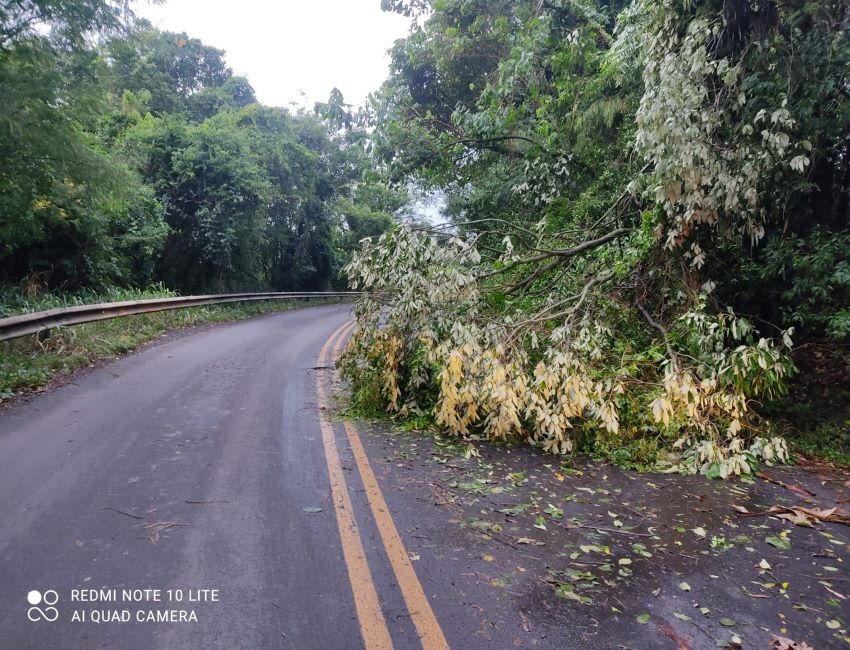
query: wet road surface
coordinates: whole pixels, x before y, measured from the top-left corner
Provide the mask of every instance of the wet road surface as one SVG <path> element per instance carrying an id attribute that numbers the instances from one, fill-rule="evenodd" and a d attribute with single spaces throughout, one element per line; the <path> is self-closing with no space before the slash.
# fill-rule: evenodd
<path id="1" fill-rule="evenodd" d="M 327 305 L 177 334 L 0 413 L 0 649 L 11 648 L 483 648 L 673 648 L 770 647 L 775 634 L 821 647 L 846 647 L 850 622 L 848 526 L 820 523 L 809 529 L 767 516 L 741 517 L 733 505 L 761 513 L 773 505 L 829 508 L 850 502 L 850 480 L 842 473 L 810 474 L 793 467 L 765 469 L 781 483 L 806 486 L 805 495 L 759 479 L 751 484 L 625 471 L 579 459 L 564 461 L 525 447 L 501 447 L 451 440 L 394 431 L 391 426 L 344 423 L 332 415 L 340 404 L 331 363 L 349 331 L 349 307 Z"/>
<path id="2" fill-rule="evenodd" d="M 362 646 L 363 634 L 335 514 L 316 392 L 318 356 L 329 337 L 349 319 L 349 306 L 328 306 L 296 310 L 180 335 L 88 373 L 55 390 L 12 407 L 0 417 L 0 648 L 353 648 Z M 363 523 L 355 533 L 368 551 L 371 579 L 380 595 L 389 638 L 399 647 L 417 647 L 417 636 L 374 524 L 367 521 L 365 498 L 360 497 Z M 26 598 L 33 589 L 44 595 L 35 607 Z M 57 595 L 58 621 L 48 608 Z M 330 428 L 343 436 L 341 422 Z M 153 591 L 125 594 L 124 589 Z"/>

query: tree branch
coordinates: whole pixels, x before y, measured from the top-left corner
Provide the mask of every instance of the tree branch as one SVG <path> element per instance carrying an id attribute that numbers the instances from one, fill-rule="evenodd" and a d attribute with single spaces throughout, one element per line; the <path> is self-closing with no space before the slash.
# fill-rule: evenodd
<path id="1" fill-rule="evenodd" d="M 558 257 L 562 260 L 571 258 L 584 252 L 595 248 L 614 240 L 623 235 L 633 231 L 629 228 L 619 228 L 593 240 L 588 240 L 571 248 L 559 249 L 544 252 L 538 255 L 519 260 L 482 277 L 488 277 L 504 273 L 518 266 L 537 262 L 554 257 Z"/>
<path id="2" fill-rule="evenodd" d="M 678 356 L 672 347 L 669 341 L 669 332 L 662 324 L 654 320 L 642 304 L 636 302 L 636 307 L 641 313 L 648 324 L 660 332 L 662 336 L 668 354 L 675 370 L 678 371 Z"/>
<path id="3" fill-rule="evenodd" d="M 498 136 L 487 138 L 473 138 L 471 137 L 463 138 L 447 143 L 440 148 L 442 150 L 447 149 L 458 144 L 469 145 L 477 145 L 486 148 L 495 143 L 513 140 L 517 140 L 524 141 L 542 149 L 541 145 L 532 139 L 525 136 L 515 135 L 507 135 L 505 136 Z"/>

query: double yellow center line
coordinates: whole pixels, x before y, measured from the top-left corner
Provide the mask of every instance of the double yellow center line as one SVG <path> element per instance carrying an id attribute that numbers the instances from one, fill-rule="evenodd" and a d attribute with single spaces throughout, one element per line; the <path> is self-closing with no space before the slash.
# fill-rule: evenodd
<path id="1" fill-rule="evenodd" d="M 360 628 L 365 647 L 369 650 L 391 649 L 393 645 L 362 543 L 340 461 L 332 425 L 328 417 L 327 395 L 321 376 L 317 372 L 316 387 L 321 432 L 331 485 L 331 493 L 345 560 L 352 589 Z M 448 649 L 448 645 L 410 561 L 354 425 L 345 420 L 344 426 L 365 492 L 385 550 L 424 650 Z M 335 331 L 320 350 L 318 367 L 330 365 L 329 361 L 336 357 L 346 336 L 355 324 L 350 320 Z"/>

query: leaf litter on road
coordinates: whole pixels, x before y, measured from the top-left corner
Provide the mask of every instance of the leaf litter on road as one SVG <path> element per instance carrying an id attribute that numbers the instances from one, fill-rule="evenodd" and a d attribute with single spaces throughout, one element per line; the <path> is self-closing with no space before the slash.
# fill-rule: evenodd
<path id="1" fill-rule="evenodd" d="M 648 482 L 643 476 L 580 461 L 572 472 L 549 464 L 550 458 L 529 452 L 480 446 L 480 457 L 435 463 L 438 474 L 424 478 L 424 486 L 440 485 L 445 489 L 444 498 L 457 509 L 477 558 L 483 559 L 498 572 L 487 577 L 485 584 L 504 591 L 505 575 L 512 572 L 511 593 L 536 600 L 557 597 L 556 610 L 588 627 L 614 625 L 621 614 L 636 628 L 655 620 L 678 636 L 674 621 L 680 620 L 720 646 L 734 649 L 742 637 L 749 647 L 767 647 L 772 633 L 793 632 L 821 611 L 836 611 L 825 599 L 841 605 L 847 602 L 827 591 L 833 583 L 816 585 L 838 572 L 822 567 L 810 578 L 800 575 L 812 564 L 806 551 L 832 547 L 838 552 L 846 547 L 842 540 L 829 541 L 829 509 L 807 503 L 805 508 L 825 517 L 806 530 L 776 527 L 796 522 L 774 516 L 790 510 L 778 488 L 766 483 L 704 483 L 704 479 L 653 475 Z M 527 563 L 520 574 L 510 551 L 493 553 L 493 540 L 522 552 L 524 543 L 545 544 L 538 563 Z M 687 603 L 699 612 L 697 623 L 681 603 L 694 589 L 697 584 L 700 603 Z M 820 635 L 805 641 L 824 640 L 822 634 L 833 634 L 824 622 L 839 619 L 834 615 L 819 620 Z M 734 576 L 735 593 L 717 584 Z M 823 567 L 840 566 L 834 556 L 817 564 Z M 747 518 L 767 515 L 770 502 L 781 504 L 765 519 Z M 808 610 L 791 608 L 805 596 Z M 544 616 L 534 620 L 536 630 L 548 624 Z M 543 582 L 549 595 L 533 595 Z M 738 621 L 739 611 L 748 611 L 747 622 Z M 705 647 L 679 635 L 681 643 Z M 643 602 L 645 611 L 627 606 Z M 482 523 L 471 526 L 469 517 L 477 518 Z M 792 548 L 801 558 L 787 556 Z M 821 603 L 809 602 L 820 593 Z"/>
<path id="2" fill-rule="evenodd" d="M 836 507 L 823 509 L 819 508 L 810 508 L 799 506 L 788 507 L 774 505 L 766 511 L 752 512 L 743 506 L 733 504 L 732 508 L 741 516 L 772 516 L 789 521 L 799 526 L 811 526 L 823 522 L 836 523 L 850 525 L 850 516 Z"/>

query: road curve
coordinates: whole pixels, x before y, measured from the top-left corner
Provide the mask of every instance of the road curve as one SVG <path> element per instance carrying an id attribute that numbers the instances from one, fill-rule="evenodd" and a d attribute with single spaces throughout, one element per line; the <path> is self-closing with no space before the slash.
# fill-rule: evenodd
<path id="1" fill-rule="evenodd" d="M 16 406 L 0 416 L 0 648 L 358 648 L 366 637 L 358 613 L 340 538 L 317 402 L 317 358 L 325 343 L 350 317 L 348 305 L 295 310 L 177 336 L 93 371 L 60 388 Z M 364 498 L 354 499 L 360 535 L 392 643 L 397 647 L 421 647 L 402 592 Z M 133 602 L 124 589 L 161 590 L 155 600 Z M 345 490 L 353 496 L 366 491 L 348 466 L 341 467 L 350 477 Z M 169 617 L 195 616 L 198 622 L 138 620 L 170 611 Z M 56 622 L 47 606 L 50 589 L 58 595 Z M 94 594 L 116 599 L 93 603 L 73 600 Z M 37 606 L 26 599 L 32 589 L 44 594 Z M 340 423 L 331 424 L 338 436 L 346 435 Z M 95 610 L 100 611 L 100 623 L 90 620 Z"/>

